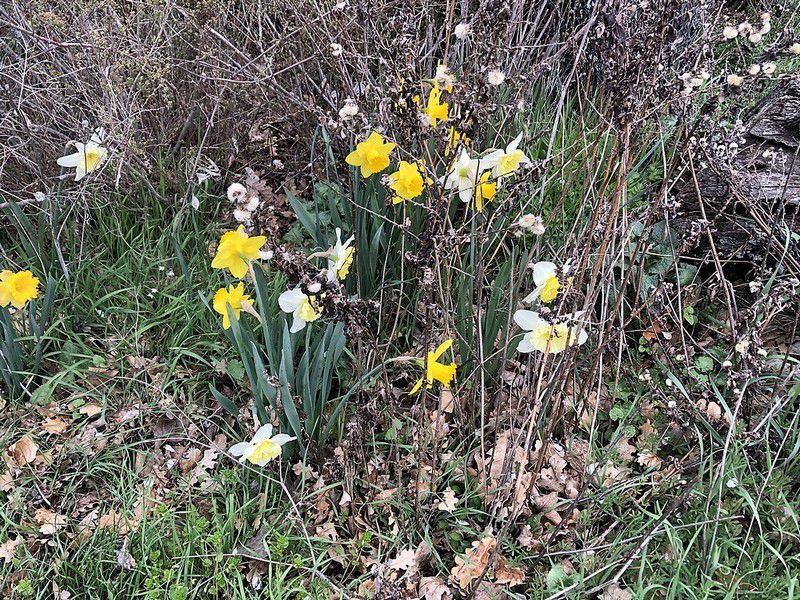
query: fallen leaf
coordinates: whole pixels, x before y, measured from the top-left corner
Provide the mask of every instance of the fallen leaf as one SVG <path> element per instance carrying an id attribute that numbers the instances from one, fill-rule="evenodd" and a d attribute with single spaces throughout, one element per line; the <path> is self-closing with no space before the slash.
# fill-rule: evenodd
<path id="1" fill-rule="evenodd" d="M 454 511 L 458 501 L 454 490 L 447 488 L 443 493 L 443 497 L 442 501 L 438 503 L 437 507 L 439 510 L 451 513 Z"/>
<path id="2" fill-rule="evenodd" d="M 39 525 L 39 532 L 45 535 L 52 535 L 59 529 L 63 527 L 67 524 L 67 517 L 63 515 L 58 514 L 51 510 L 44 508 L 39 508 L 34 515 L 34 519 Z"/>
<path id="3" fill-rule="evenodd" d="M 388 561 L 388 567 L 397 570 L 405 570 L 411 572 L 415 572 L 418 568 L 416 560 L 416 552 L 410 548 L 399 552 L 395 558 Z"/>
<path id="4" fill-rule="evenodd" d="M 421 600 L 452 600 L 452 594 L 449 588 L 441 578 L 437 577 L 422 577 L 419 584 L 418 595 Z"/>
<path id="5" fill-rule="evenodd" d="M 631 592 L 620 587 L 617 583 L 614 583 L 608 587 L 600 597 L 599 600 L 632 600 L 633 596 Z"/>
<path id="6" fill-rule="evenodd" d="M 132 570 L 136 565 L 136 561 L 128 550 L 128 545 L 129 541 L 126 535 L 123 540 L 122 547 L 116 552 L 116 561 L 118 566 L 125 570 Z"/>
<path id="7" fill-rule="evenodd" d="M 706 408 L 706 413 L 711 421 L 717 421 L 721 420 L 722 414 L 721 406 L 717 403 L 712 401 L 713 402 L 709 402 Z"/>
<path id="8" fill-rule="evenodd" d="M 90 417 L 98 414 L 102 412 L 102 407 L 96 404 L 91 403 L 87 403 L 80 407 L 79 410 L 80 413 Z"/>
<path id="9" fill-rule="evenodd" d="M 59 417 L 49 419 L 45 420 L 42 424 L 43 429 L 50 433 L 54 434 L 58 434 L 62 433 L 66 430 L 68 423 Z"/>
<path id="10" fill-rule="evenodd" d="M 133 530 L 137 529 L 139 523 L 134 519 L 130 519 L 123 516 L 118 511 L 110 511 L 99 518 L 97 522 L 97 529 L 103 529 L 116 530 L 120 535 L 124 535 Z"/>
<path id="11" fill-rule="evenodd" d="M 540 549 L 542 545 L 540 541 L 533 536 L 530 526 L 527 524 L 522 527 L 520 534 L 517 539 L 521 546 L 527 549 Z"/>
<path id="12" fill-rule="evenodd" d="M 21 536 L 17 535 L 16 539 L 9 539 L 0 545 L 0 559 L 5 563 L 11 562 L 15 555 L 18 547 L 22 544 L 23 540 Z"/>
<path id="13" fill-rule="evenodd" d="M 502 557 L 498 557 L 495 569 L 495 583 L 502 585 L 507 585 L 511 587 L 522 584 L 525 580 L 525 574 L 523 569 L 518 567 L 513 567 L 507 564 L 506 560 Z"/>
<path id="14" fill-rule="evenodd" d="M 490 557 L 497 543 L 496 539 L 490 536 L 486 536 L 480 540 L 473 541 L 471 549 L 467 550 L 463 558 L 457 555 L 455 559 L 456 566 L 451 569 L 451 579 L 463 590 L 467 590 L 473 579 L 481 576 L 487 570 Z"/>
<path id="15" fill-rule="evenodd" d="M 37 455 L 38 447 L 29 435 L 25 435 L 15 443 L 12 449 L 12 454 L 17 464 L 21 465 L 30 463 L 34 461 Z"/>

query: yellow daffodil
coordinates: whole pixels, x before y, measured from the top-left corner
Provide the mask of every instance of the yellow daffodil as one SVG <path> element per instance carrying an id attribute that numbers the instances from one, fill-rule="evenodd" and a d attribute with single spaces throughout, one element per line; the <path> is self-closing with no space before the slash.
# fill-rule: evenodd
<path id="1" fill-rule="evenodd" d="M 226 306 L 230 306 L 236 319 L 239 320 L 240 314 L 244 303 L 252 304 L 252 299 L 244 293 L 244 285 L 241 281 L 236 287 L 229 285 L 227 289 L 223 287 L 216 292 L 213 301 L 213 309 L 223 316 L 223 328 L 227 329 L 231 327 L 230 318 Z"/>
<path id="2" fill-rule="evenodd" d="M 556 298 L 561 287 L 561 282 L 557 274 L 557 269 L 555 263 L 544 261 L 540 261 L 535 264 L 533 268 L 533 276 L 536 287 L 529 295 L 524 298 L 523 302 L 530 303 L 537 299 L 544 303 L 550 303 Z"/>
<path id="3" fill-rule="evenodd" d="M 489 181 L 490 173 L 487 171 L 481 175 L 479 183 L 475 188 L 475 202 L 477 212 L 482 212 L 485 203 L 492 200 L 496 196 L 497 188 L 497 183 L 494 181 Z"/>
<path id="4" fill-rule="evenodd" d="M 279 434 L 272 436 L 273 428 L 271 424 L 266 424 L 259 428 L 251 441 L 237 443 L 228 450 L 234 456 L 239 457 L 239 462 L 244 463 L 246 460 L 258 466 L 263 466 L 270 461 L 278 457 L 282 454 L 282 447 L 287 443 L 297 438 L 284 434 Z"/>
<path id="5" fill-rule="evenodd" d="M 432 127 L 436 127 L 440 121 L 445 122 L 448 118 L 448 102 L 441 102 L 441 97 L 442 91 L 437 87 L 433 87 L 430 92 L 428 98 L 428 103 L 423 112 L 428 118 Z"/>
<path id="6" fill-rule="evenodd" d="M 570 323 L 580 322 L 583 313 L 579 312 L 566 316 L 553 323 L 540 318 L 539 313 L 527 310 L 517 310 L 514 315 L 514 321 L 526 332 L 516 349 L 522 353 L 529 353 L 535 350 L 543 353 L 556 354 L 562 352 L 568 347 L 584 344 L 588 338 L 587 333 L 580 325 Z"/>
<path id="7" fill-rule="evenodd" d="M 523 165 L 530 165 L 531 161 L 518 147 L 522 139 L 523 134 L 521 132 L 505 149 L 495 150 L 491 152 L 486 156 L 487 166 L 491 165 L 493 169 L 492 175 L 499 181 L 515 172 Z"/>
<path id="8" fill-rule="evenodd" d="M 293 314 L 293 322 L 290 328 L 290 332 L 294 333 L 303 329 L 307 323 L 312 322 L 320 318 L 323 312 L 322 306 L 317 306 L 316 297 L 307 295 L 298 287 L 285 291 L 280 295 L 278 300 L 281 310 L 285 312 Z"/>
<path id="9" fill-rule="evenodd" d="M 11 304 L 16 308 L 21 309 L 29 301 L 38 297 L 38 291 L 39 279 L 33 276 L 31 272 L 27 270 L 14 273 L 15 272 L 5 270 L 0 273 L 0 306 L 5 307 Z"/>
<path id="10" fill-rule="evenodd" d="M 373 131 L 364 142 L 357 144 L 356 149 L 349 154 L 346 158 L 346 163 L 352 166 L 360 167 L 362 176 L 366 178 L 373 174 L 383 171 L 389 164 L 389 155 L 396 146 L 396 144 L 389 142 L 385 142 L 383 137 L 378 133 Z"/>
<path id="11" fill-rule="evenodd" d="M 92 172 L 100 166 L 106 158 L 108 153 L 106 148 L 100 145 L 101 144 L 105 133 L 103 129 L 99 127 L 93 134 L 88 143 L 84 144 L 79 142 L 74 142 L 77 152 L 70 155 L 63 156 L 57 159 L 57 165 L 64 167 L 76 168 L 75 180 L 79 181 L 87 174 Z"/>
<path id="12" fill-rule="evenodd" d="M 420 171 L 418 163 L 410 163 L 406 161 L 401 161 L 398 167 L 398 170 L 390 175 L 391 182 L 389 185 L 396 195 L 392 203 L 397 204 L 407 200 L 414 199 L 422 194 L 424 187 L 425 181 Z"/>
<path id="13" fill-rule="evenodd" d="M 437 361 L 452 345 L 453 340 L 446 340 L 437 347 L 435 351 L 427 353 L 426 370 L 426 375 L 416 383 L 409 393 L 413 394 L 419 391 L 427 379 L 427 388 L 432 388 L 434 381 L 439 381 L 445 388 L 449 387 L 455 375 L 456 367 L 456 363 L 444 364 Z"/>
<path id="14" fill-rule="evenodd" d="M 471 144 L 471 139 L 465 134 L 458 131 L 453 127 L 450 127 L 448 133 L 448 143 L 445 149 L 445 156 L 449 156 L 453 152 L 461 146 L 469 148 Z"/>
<path id="15" fill-rule="evenodd" d="M 247 272 L 250 261 L 260 258 L 260 250 L 267 239 L 263 236 L 257 236 L 249 237 L 245 231 L 243 225 L 236 230 L 225 233 L 220 240 L 216 255 L 212 262 L 212 267 L 219 269 L 228 269 L 235 278 L 242 278 Z"/>
<path id="16" fill-rule="evenodd" d="M 348 274 L 354 259 L 355 248 L 349 245 L 355 240 L 353 236 L 350 237 L 343 243 L 341 239 L 341 229 L 336 227 L 336 244 L 329 250 L 328 260 L 327 277 L 329 281 L 344 280 Z"/>

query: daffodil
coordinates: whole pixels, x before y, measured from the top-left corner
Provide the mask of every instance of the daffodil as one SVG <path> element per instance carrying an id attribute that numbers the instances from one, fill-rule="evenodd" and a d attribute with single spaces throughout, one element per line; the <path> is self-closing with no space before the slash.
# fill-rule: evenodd
<path id="1" fill-rule="evenodd" d="M 273 429 L 272 425 L 268 423 L 259 428 L 251 441 L 237 443 L 228 450 L 234 456 L 239 457 L 239 462 L 244 463 L 246 460 L 258 466 L 264 466 L 270 461 L 278 457 L 282 454 L 282 447 L 287 443 L 296 439 L 295 437 L 284 434 L 279 434 L 273 435 Z"/>
<path id="2" fill-rule="evenodd" d="M 582 312 L 575 313 L 564 317 L 553 323 L 541 318 L 538 312 L 526 310 L 517 310 L 514 315 L 514 321 L 526 332 L 517 347 L 518 352 L 529 353 L 535 350 L 544 353 L 557 354 L 572 346 L 584 344 L 588 338 L 588 334 L 582 327 L 572 324 L 581 320 Z"/>
<path id="3" fill-rule="evenodd" d="M 480 180 L 475 189 L 475 205 L 478 212 L 482 211 L 485 203 L 492 200 L 496 196 L 497 188 L 497 183 L 494 181 L 489 181 L 490 173 L 487 171 L 481 175 Z"/>
<path id="4" fill-rule="evenodd" d="M 427 388 L 432 388 L 434 381 L 439 381 L 445 388 L 449 387 L 455 375 L 456 369 L 456 363 L 445 364 L 437 361 L 452 345 L 452 340 L 447 340 L 443 342 L 432 352 L 427 352 L 426 373 L 414 386 L 409 393 L 413 394 L 419 391 L 427 380 Z"/>
<path id="5" fill-rule="evenodd" d="M 447 102 L 441 102 L 441 98 L 442 90 L 435 86 L 431 90 L 428 97 L 428 103 L 423 112 L 428 118 L 432 127 L 436 127 L 440 121 L 445 122 L 448 118 L 448 108 L 449 106 Z"/>
<path id="6" fill-rule="evenodd" d="M 223 269 L 228 269 L 235 278 L 242 278 L 246 274 L 250 262 L 260 257 L 260 250 L 266 241 L 265 236 L 248 236 L 243 225 L 234 231 L 226 232 L 220 239 L 216 255 L 212 262 L 212 268 Z"/>
<path id="7" fill-rule="evenodd" d="M 88 143 L 74 142 L 77 152 L 69 155 L 63 156 L 57 159 L 57 164 L 63 167 L 76 168 L 75 180 L 78 181 L 99 167 L 106 158 L 108 153 L 106 148 L 100 145 L 104 136 L 104 130 L 100 128 L 93 133 Z"/>
<path id="8" fill-rule="evenodd" d="M 33 276 L 31 272 L 27 270 L 14 273 L 13 271 L 5 270 L 0 273 L 0 306 L 5 307 L 11 304 L 16 308 L 21 309 L 29 301 L 38 297 L 38 291 L 39 279 Z"/>
<path id="9" fill-rule="evenodd" d="M 229 285 L 227 289 L 223 287 L 216 292 L 213 299 L 213 309 L 223 317 L 223 328 L 227 330 L 231 326 L 229 313 L 226 307 L 230 306 L 236 319 L 239 320 L 240 314 L 243 307 L 243 303 L 252 304 L 252 299 L 244 293 L 244 285 L 241 281 L 237 286 Z"/>
<path id="10" fill-rule="evenodd" d="M 544 303 L 550 303 L 556 298 L 562 284 L 557 274 L 557 269 L 554 263 L 546 261 L 540 261 L 533 265 L 533 276 L 536 287 L 529 295 L 524 298 L 523 302 L 530 303 L 537 299 Z"/>
<path id="11" fill-rule="evenodd" d="M 329 281 L 344 280 L 348 274 L 354 259 L 354 254 L 355 248 L 349 245 L 355 240 L 352 235 L 343 243 L 341 239 L 341 229 L 336 227 L 336 244 L 329 250 L 328 260 L 327 277 Z"/>
<path id="12" fill-rule="evenodd" d="M 518 147 L 522 139 L 523 134 L 521 132 L 504 150 L 500 149 L 493 151 L 483 159 L 493 168 L 492 174 L 498 181 L 502 182 L 502 179 L 514 173 L 519 169 L 521 165 L 530 165 L 531 161 Z"/>
<path id="13" fill-rule="evenodd" d="M 398 170 L 389 176 L 390 180 L 389 186 L 396 194 L 393 203 L 398 204 L 404 201 L 413 199 L 421 195 L 424 189 L 425 179 L 420 171 L 418 163 L 410 163 L 402 160 L 398 166 Z"/>
<path id="14" fill-rule="evenodd" d="M 389 142 L 385 142 L 384 138 L 378 133 L 373 131 L 364 142 L 357 144 L 356 149 L 349 154 L 346 158 L 347 164 L 358 167 L 360 167 L 362 176 L 366 178 L 375 173 L 383 171 L 389 164 L 389 155 L 396 146 L 396 144 Z"/>
<path id="15" fill-rule="evenodd" d="M 448 143 L 445 149 L 445 156 L 449 156 L 453 152 L 461 146 L 469 148 L 471 144 L 471 139 L 465 134 L 457 130 L 453 127 L 450 127 L 448 131 Z"/>
<path id="16" fill-rule="evenodd" d="M 312 322 L 318 319 L 322 316 L 323 311 L 322 307 L 317 305 L 315 296 L 306 295 L 299 287 L 283 292 L 278 299 L 279 305 L 282 311 L 293 314 L 293 320 L 290 330 L 291 334 L 297 332 L 303 329 L 307 323 Z"/>
<path id="17" fill-rule="evenodd" d="M 474 159 L 470 157 L 468 151 L 462 148 L 458 158 L 451 166 L 450 170 L 444 180 L 444 185 L 445 189 L 449 189 L 456 188 L 462 201 L 466 203 L 471 202 L 474 197 L 476 185 L 480 180 L 480 173 L 488 167 L 484 159 Z"/>

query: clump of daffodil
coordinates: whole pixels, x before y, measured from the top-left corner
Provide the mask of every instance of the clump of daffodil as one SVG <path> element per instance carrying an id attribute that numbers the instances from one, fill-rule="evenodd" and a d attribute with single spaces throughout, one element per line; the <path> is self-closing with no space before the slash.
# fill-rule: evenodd
<path id="1" fill-rule="evenodd" d="M 284 434 L 277 434 L 273 436 L 273 428 L 271 424 L 265 424 L 258 429 L 251 441 L 237 443 L 228 450 L 234 456 L 239 457 L 239 462 L 243 463 L 247 461 L 258 466 L 264 466 L 270 461 L 278 457 L 282 454 L 282 447 L 287 443 L 296 439 L 295 437 Z"/>
<path id="2" fill-rule="evenodd" d="M 56 162 L 61 167 L 76 168 L 75 180 L 78 181 L 99 167 L 106 158 L 108 153 L 106 148 L 100 145 L 102 143 L 105 131 L 99 127 L 93 134 L 90 139 L 86 144 L 79 142 L 74 142 L 77 151 L 75 153 L 58 158 Z"/>
<path id="3" fill-rule="evenodd" d="M 234 231 L 226 232 L 220 239 L 216 255 L 212 262 L 212 268 L 221 269 L 228 269 L 235 278 L 243 278 L 247 272 L 250 262 L 260 258 L 260 250 L 266 241 L 265 236 L 256 236 L 250 237 L 244 230 L 243 225 Z"/>
<path id="4" fill-rule="evenodd" d="M 327 279 L 332 282 L 339 280 L 344 280 L 347 276 L 354 259 L 355 248 L 350 246 L 355 237 L 351 236 L 343 243 L 341 239 L 341 229 L 336 227 L 336 243 L 329 251 L 328 258 Z"/>
<path id="5" fill-rule="evenodd" d="M 404 201 L 414 199 L 422 194 L 426 180 L 420 170 L 420 165 L 417 163 L 412 163 L 405 161 L 401 161 L 397 170 L 388 177 L 390 181 L 389 186 L 395 193 L 393 200 L 393 204 L 398 204 Z M 430 179 L 426 181 L 430 184 Z"/>
<path id="6" fill-rule="evenodd" d="M 453 362 L 446 364 L 438 362 L 439 358 L 452 346 L 453 340 L 445 340 L 432 352 L 427 352 L 427 359 L 425 365 L 426 373 L 413 387 L 409 393 L 413 394 L 419 391 L 427 380 L 426 388 L 432 388 L 434 381 L 439 381 L 445 388 L 449 388 L 456 372 L 456 364 Z"/>
<path id="7" fill-rule="evenodd" d="M 460 132 L 453 127 L 450 127 L 448 131 L 448 142 L 444 152 L 447 157 L 461 146 L 465 148 L 469 148 L 471 144 L 471 139 L 464 133 Z"/>
<path id="8" fill-rule="evenodd" d="M 449 103 L 441 101 L 442 90 L 435 85 L 431 90 L 428 97 L 428 102 L 423 112 L 427 117 L 431 126 L 435 128 L 439 122 L 445 122 L 448 118 Z"/>
<path id="9" fill-rule="evenodd" d="M 0 274 L 0 307 L 5 307 L 11 304 L 18 309 L 22 309 L 27 302 L 38 297 L 38 292 L 39 280 L 28 270 L 18 272 L 14 272 L 7 270 L 3 270 Z"/>
<path id="10" fill-rule="evenodd" d="M 485 203 L 491 201 L 496 196 L 497 190 L 497 181 L 490 181 L 490 173 L 486 170 L 480 177 L 478 184 L 475 188 L 475 207 L 478 212 L 482 212 Z"/>
<path id="11" fill-rule="evenodd" d="M 500 149 L 490 152 L 484 159 L 493 169 L 492 173 L 495 178 L 502 183 L 502 179 L 514 173 L 523 165 L 530 165 L 531 161 L 518 147 L 522 139 L 523 134 L 521 132 L 504 150 Z"/>
<path id="12" fill-rule="evenodd" d="M 356 149 L 349 154 L 346 158 L 346 163 L 352 166 L 360 167 L 362 176 L 366 178 L 375 173 L 379 173 L 389 166 L 389 155 L 396 146 L 396 144 L 390 142 L 386 142 L 382 136 L 373 130 L 366 140 L 357 144 Z"/>
<path id="13" fill-rule="evenodd" d="M 214 296 L 212 305 L 214 310 L 223 316 L 223 328 L 227 330 L 231 326 L 229 313 L 226 307 L 230 306 L 237 321 L 244 306 L 252 306 L 252 300 L 249 296 L 245 294 L 244 285 L 241 281 L 237 286 L 229 285 L 227 289 L 223 287 L 217 290 Z"/>
<path id="14" fill-rule="evenodd" d="M 562 285 L 557 273 L 557 269 L 554 263 L 546 261 L 541 261 L 534 264 L 533 269 L 533 276 L 536 287 L 529 295 L 524 298 L 523 302 L 530 303 L 538 299 L 543 303 L 549 303 L 555 300 Z"/>
<path id="15" fill-rule="evenodd" d="M 322 316 L 323 310 L 322 306 L 317 304 L 317 300 L 315 296 L 310 296 L 304 293 L 299 286 L 295 288 L 284 292 L 278 298 L 279 305 L 282 311 L 293 314 L 293 320 L 290 330 L 291 334 L 297 332 L 303 329 L 307 323 L 312 322 L 318 319 Z"/>
<path id="16" fill-rule="evenodd" d="M 580 326 L 573 324 L 581 319 L 583 313 L 579 312 L 568 315 L 552 323 L 542 318 L 538 312 L 526 310 L 517 310 L 513 316 L 514 320 L 525 332 L 523 338 L 517 346 L 517 350 L 522 353 L 529 353 L 535 350 L 542 353 L 557 354 L 572 346 L 584 344 L 588 338 L 587 332 Z"/>

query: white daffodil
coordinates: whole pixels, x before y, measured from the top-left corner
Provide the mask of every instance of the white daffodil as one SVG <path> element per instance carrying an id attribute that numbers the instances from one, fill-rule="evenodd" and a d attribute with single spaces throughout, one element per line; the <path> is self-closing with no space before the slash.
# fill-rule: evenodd
<path id="1" fill-rule="evenodd" d="M 458 189 L 459 196 L 462 202 L 468 203 L 473 200 L 475 188 L 480 179 L 480 173 L 490 166 L 486 159 L 474 159 L 470 157 L 468 151 L 462 148 L 458 158 L 452 165 L 450 170 L 444 181 L 444 186 L 447 190 L 454 188 Z"/>
<path id="2" fill-rule="evenodd" d="M 556 322 L 552 323 L 540 317 L 538 312 L 526 310 L 517 310 L 514 315 L 514 320 L 526 333 L 517 346 L 518 352 L 529 353 L 535 350 L 543 353 L 556 354 L 564 351 L 567 347 L 584 344 L 588 338 L 587 332 L 579 325 L 570 325 L 568 324 L 580 320 L 583 314 L 579 312 L 563 317 Z"/>
<path id="3" fill-rule="evenodd" d="M 239 462 L 243 463 L 247 461 L 259 466 L 263 466 L 268 462 L 280 456 L 282 452 L 282 446 L 297 438 L 284 434 L 272 435 L 273 429 L 272 425 L 268 423 L 259 428 L 251 441 L 237 443 L 228 450 L 233 455 L 239 457 Z"/>
<path id="4" fill-rule="evenodd" d="M 75 180 L 78 181 L 99 167 L 106 158 L 108 153 L 106 148 L 100 145 L 102 143 L 105 133 L 102 128 L 98 128 L 91 137 L 88 143 L 74 142 L 77 152 L 58 158 L 56 163 L 61 167 L 76 168 Z"/>
<path id="5" fill-rule="evenodd" d="M 354 237 L 350 236 L 343 244 L 341 238 L 341 229 L 336 227 L 336 244 L 329 250 L 327 275 L 328 281 L 344 280 L 348 274 L 353 261 L 355 248 L 349 245 L 354 241 Z"/>
<path id="6" fill-rule="evenodd" d="M 534 282 L 536 287 L 529 295 L 524 298 L 523 302 L 530 303 L 537 299 L 544 303 L 552 302 L 556 297 L 561 286 L 561 282 L 557 274 L 557 269 L 554 263 L 546 261 L 541 261 L 534 264 L 533 269 L 533 274 Z"/>
<path id="7" fill-rule="evenodd" d="M 291 334 L 297 332 L 303 329 L 308 322 L 313 322 L 321 317 L 323 310 L 321 306 L 315 308 L 315 297 L 306 295 L 299 287 L 283 292 L 278 299 L 279 305 L 282 311 L 293 314 L 293 320 L 290 330 Z"/>
<path id="8" fill-rule="evenodd" d="M 492 167 L 492 176 L 501 182 L 503 178 L 517 171 L 523 165 L 527 166 L 531 164 L 530 159 L 518 147 L 524 134 L 521 131 L 518 136 L 507 146 L 505 150 L 500 149 L 492 151 L 485 157 L 484 161 L 487 167 Z"/>

